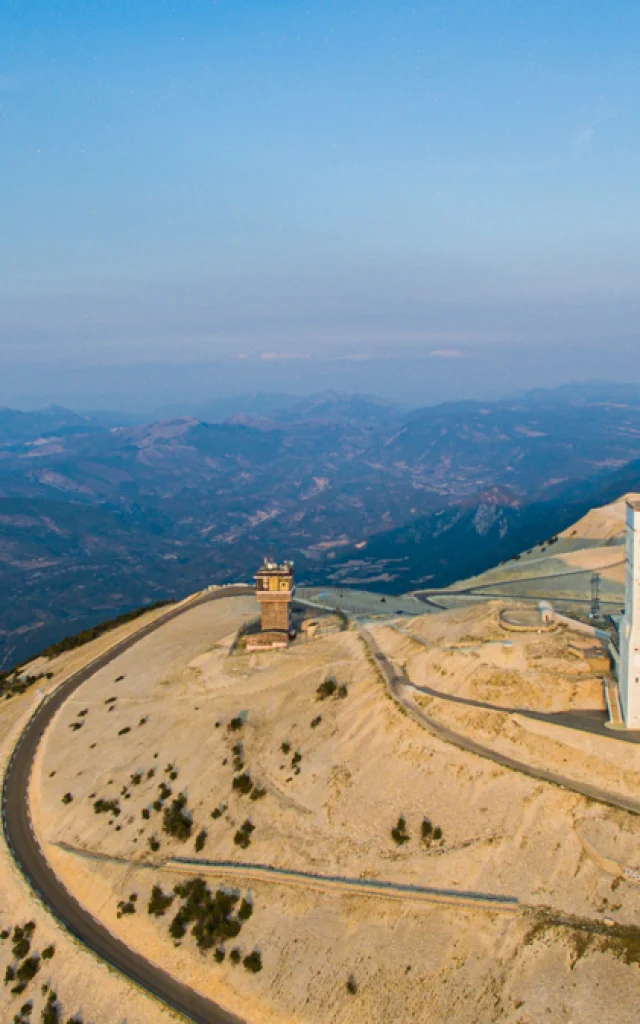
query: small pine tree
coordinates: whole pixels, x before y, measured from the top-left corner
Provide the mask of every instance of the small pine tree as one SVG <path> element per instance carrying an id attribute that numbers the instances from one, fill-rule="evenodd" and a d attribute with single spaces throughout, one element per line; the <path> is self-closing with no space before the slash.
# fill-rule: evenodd
<path id="1" fill-rule="evenodd" d="M 262 970 L 262 961 L 260 952 L 258 950 L 254 950 L 253 952 L 244 957 L 243 963 L 245 968 L 252 973 L 257 973 Z"/>
<path id="2" fill-rule="evenodd" d="M 398 819 L 398 821 L 395 827 L 391 829 L 391 835 L 397 845 L 401 845 L 410 840 L 410 837 L 406 830 L 406 819 L 401 815 Z"/>

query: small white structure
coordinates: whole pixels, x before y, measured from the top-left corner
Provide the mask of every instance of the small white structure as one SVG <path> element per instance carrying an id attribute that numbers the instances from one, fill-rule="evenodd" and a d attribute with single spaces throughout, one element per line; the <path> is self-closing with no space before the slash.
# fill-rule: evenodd
<path id="1" fill-rule="evenodd" d="M 626 558 L 625 613 L 619 625 L 618 687 L 623 720 L 626 727 L 632 729 L 640 729 L 640 495 L 627 497 L 626 522 Z"/>

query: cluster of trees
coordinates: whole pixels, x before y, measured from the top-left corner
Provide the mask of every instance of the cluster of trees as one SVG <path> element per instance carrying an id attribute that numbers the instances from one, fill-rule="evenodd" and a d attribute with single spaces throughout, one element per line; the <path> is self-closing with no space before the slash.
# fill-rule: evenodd
<path id="1" fill-rule="evenodd" d="M 432 841 L 439 841 L 443 839 L 443 830 L 438 826 L 434 827 L 430 819 L 425 816 L 421 824 L 421 838 L 426 845 L 430 845 Z M 391 828 L 391 835 L 395 843 L 400 846 L 409 841 L 411 837 L 407 830 L 407 823 L 404 816 L 400 815 L 395 826 Z"/>

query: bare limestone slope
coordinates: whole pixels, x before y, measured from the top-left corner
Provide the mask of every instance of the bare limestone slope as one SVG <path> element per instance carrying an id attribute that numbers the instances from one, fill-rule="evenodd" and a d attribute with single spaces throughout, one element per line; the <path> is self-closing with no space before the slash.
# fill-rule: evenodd
<path id="1" fill-rule="evenodd" d="M 195 988 L 249 1020 L 264 1022 L 447 1021 L 532 1023 L 541 1019 L 632 1022 L 640 995 L 640 976 L 635 949 L 559 922 L 576 916 L 600 925 L 610 917 L 622 926 L 636 923 L 640 910 L 640 891 L 627 881 L 615 881 L 585 855 L 577 828 L 632 850 L 638 839 L 637 819 L 455 749 L 425 732 L 390 702 L 356 632 L 342 632 L 267 654 L 236 654 L 232 648 L 235 632 L 254 612 L 251 599 L 236 598 L 193 609 L 148 637 L 86 683 L 61 710 L 44 738 L 34 771 L 31 795 L 35 826 L 50 859 L 70 890 L 120 937 Z M 146 912 L 153 885 L 168 895 L 181 876 L 164 864 L 177 855 L 203 860 L 203 876 L 213 892 L 218 880 L 206 860 L 261 863 L 337 876 L 358 877 L 518 896 L 524 910 L 513 918 L 483 909 L 423 905 L 257 882 L 236 887 L 253 910 L 236 936 L 199 951 L 191 934 L 168 933 L 181 901 L 178 895 L 158 918 Z M 525 646 L 517 650 L 508 686 L 510 697 L 556 707 L 569 705 L 583 682 L 590 701 L 597 698 L 582 673 L 568 669 L 561 687 L 550 695 L 562 651 L 540 652 L 541 665 Z M 457 692 L 492 694 L 496 682 L 463 669 L 463 655 L 428 654 L 397 633 L 380 628 L 380 640 L 408 671 L 427 675 L 440 666 L 439 681 Z M 491 638 L 497 628 L 492 610 L 481 624 L 434 616 L 413 626 L 437 643 Z M 243 957 L 259 951 L 263 969 L 256 974 L 231 960 L 236 947 Z M 163 830 L 182 813 L 188 821 L 183 838 Z M 171 813 L 173 801 L 184 795 L 184 807 Z M 224 950 L 224 962 L 217 963 L 214 950 Z"/>

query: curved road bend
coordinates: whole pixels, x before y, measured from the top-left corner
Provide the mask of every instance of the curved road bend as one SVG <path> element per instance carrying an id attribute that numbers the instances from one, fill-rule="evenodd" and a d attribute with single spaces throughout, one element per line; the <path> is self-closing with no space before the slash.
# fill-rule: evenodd
<path id="1" fill-rule="evenodd" d="M 28 790 L 33 761 L 42 736 L 55 714 L 72 693 L 94 674 L 161 626 L 196 606 L 228 597 L 249 595 L 254 592 L 249 586 L 239 585 L 205 593 L 186 606 L 174 608 L 115 645 L 60 685 L 38 708 L 18 740 L 5 774 L 2 798 L 3 827 L 9 847 L 23 874 L 46 906 L 66 929 L 97 955 L 167 1005 L 198 1024 L 241 1024 L 240 1019 L 182 983 L 132 950 L 91 915 L 68 891 L 49 865 L 33 831 L 29 809 Z"/>
<path id="2" fill-rule="evenodd" d="M 625 564 L 625 557 L 617 561 L 588 569 L 578 569 L 527 577 L 515 577 L 502 580 L 494 580 L 484 583 L 453 589 L 454 584 L 448 588 L 421 589 L 413 592 L 414 597 L 423 600 L 422 596 L 437 595 L 455 596 L 457 594 L 474 596 L 479 591 L 491 591 L 492 588 L 513 585 L 520 585 L 526 583 L 537 583 L 541 581 L 557 581 L 567 577 L 590 574 L 594 572 L 601 572 Z M 615 603 L 612 598 L 608 603 Z"/>
<path id="3" fill-rule="evenodd" d="M 448 728 L 426 714 L 416 705 L 402 697 L 400 687 L 415 688 L 406 674 L 397 670 L 388 657 L 384 654 L 371 634 L 366 629 L 360 629 L 360 635 L 379 668 L 392 698 L 420 725 L 438 738 L 459 748 L 490 760 L 504 767 L 515 770 L 537 779 L 554 784 L 602 803 L 635 813 L 640 815 L 640 801 L 625 797 L 591 785 L 574 780 L 566 776 L 535 767 L 527 763 L 500 753 Z"/>
<path id="4" fill-rule="evenodd" d="M 519 715 L 523 717 L 598 735 L 621 742 L 640 744 L 640 730 L 624 731 L 611 731 L 606 728 L 607 712 L 596 709 L 580 709 L 556 712 L 539 712 L 516 706 L 495 704 L 442 691 L 425 684 L 419 685 L 404 677 L 403 684 L 420 693 L 459 705 L 473 707 L 481 709 Z M 416 635 L 389 623 L 390 627 L 414 642 L 430 650 L 430 645 Z M 447 648 L 464 652 L 464 648 Z"/>

